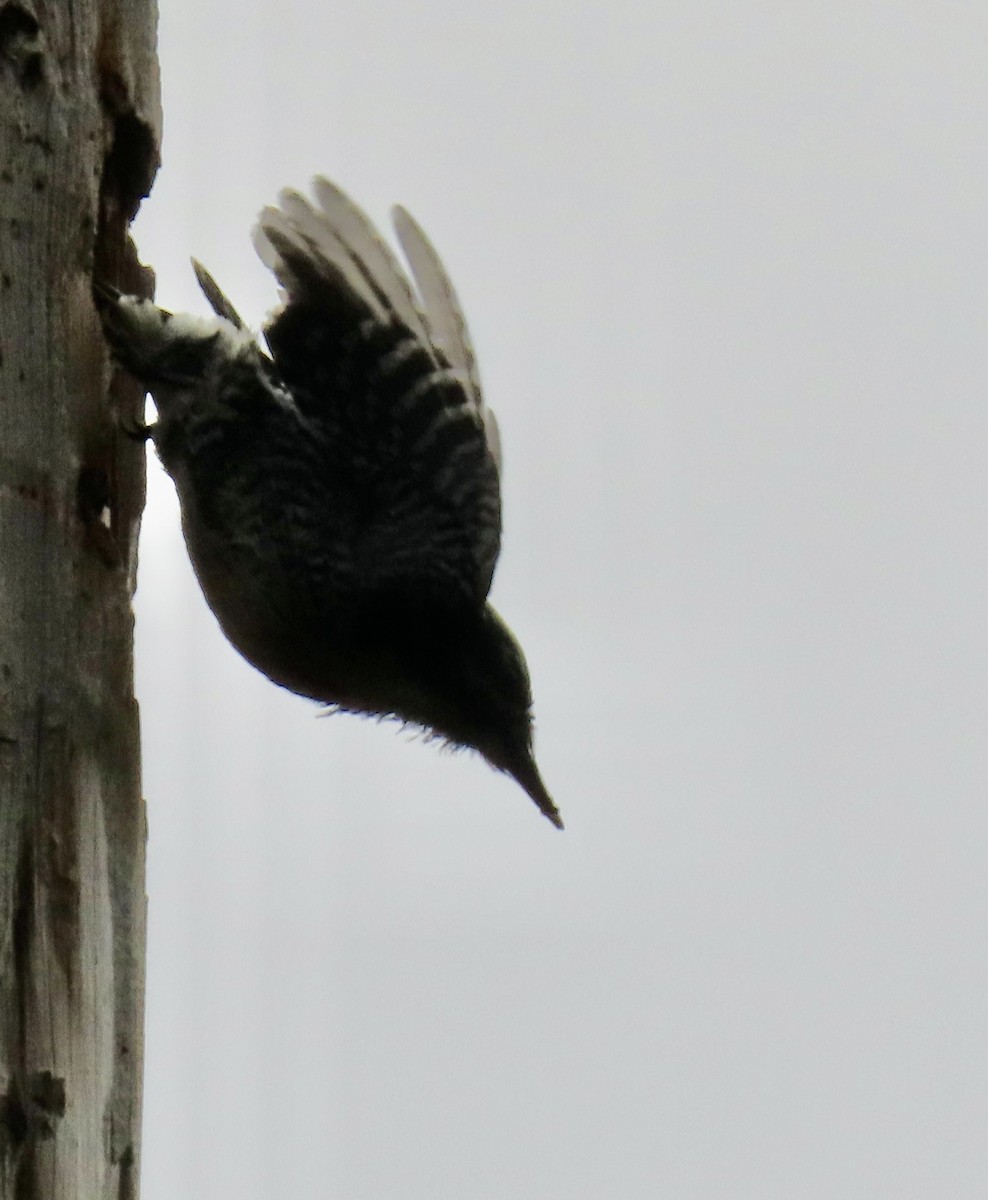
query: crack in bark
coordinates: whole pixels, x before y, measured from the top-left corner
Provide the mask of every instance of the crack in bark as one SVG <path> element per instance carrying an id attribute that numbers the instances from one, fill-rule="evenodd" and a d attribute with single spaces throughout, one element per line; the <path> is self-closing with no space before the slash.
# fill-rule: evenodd
<path id="1" fill-rule="evenodd" d="M 0 6 L 0 57 L 12 71 L 22 89 L 26 91 L 34 90 L 44 79 L 44 36 L 35 14 L 23 4 L 12 1 Z"/>

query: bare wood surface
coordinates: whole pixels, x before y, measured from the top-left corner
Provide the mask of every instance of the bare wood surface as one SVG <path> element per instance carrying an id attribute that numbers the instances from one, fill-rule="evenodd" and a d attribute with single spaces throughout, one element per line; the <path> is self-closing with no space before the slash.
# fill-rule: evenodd
<path id="1" fill-rule="evenodd" d="M 132 646 L 136 543 L 144 490 L 143 453 L 120 434 L 115 415 L 136 415 L 139 396 L 106 396 L 109 367 L 91 295 L 93 275 L 148 288 L 126 240 L 126 227 L 156 170 L 160 125 L 153 0 L 0 0 L 0 1200 L 124 1200 L 137 1196 L 143 1039 L 145 815 L 140 790 L 138 713 L 133 695 Z"/>

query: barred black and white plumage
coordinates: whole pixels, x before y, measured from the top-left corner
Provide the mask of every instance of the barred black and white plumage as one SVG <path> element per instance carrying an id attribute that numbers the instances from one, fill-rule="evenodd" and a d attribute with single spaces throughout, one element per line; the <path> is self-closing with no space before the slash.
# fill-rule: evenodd
<path id="1" fill-rule="evenodd" d="M 395 209 L 395 226 L 418 291 L 368 218 L 340 189 L 321 177 L 312 184 L 316 203 L 290 190 L 262 212 L 254 236 L 257 252 L 282 285 L 283 303 L 264 326 L 266 354 L 207 271 L 193 263 L 215 319 L 168 314 L 147 300 L 96 289 L 107 337 L 118 361 L 144 384 L 155 400 L 157 420 L 147 431 L 178 491 L 189 554 L 208 602 L 231 643 L 271 680 L 304 696 L 351 712 L 397 717 L 453 744 L 476 749 L 496 768 L 514 776 L 551 822 L 562 823 L 533 760 L 530 681 L 521 648 L 486 600 L 500 546 L 500 448 L 496 422 L 486 406 L 462 309 L 435 249 L 407 211 Z"/>

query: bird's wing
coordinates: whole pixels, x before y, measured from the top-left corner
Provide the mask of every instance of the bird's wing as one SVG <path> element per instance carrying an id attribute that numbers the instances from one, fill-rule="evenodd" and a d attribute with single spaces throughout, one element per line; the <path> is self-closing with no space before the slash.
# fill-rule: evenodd
<path id="1" fill-rule="evenodd" d="M 466 390 L 484 420 L 489 449 L 499 468 L 501 464 L 500 440 L 495 416 L 485 405 L 476 358 L 465 316 L 454 287 L 437 252 L 422 228 L 406 209 L 396 205 L 392 211 L 393 222 L 401 247 L 410 265 L 422 304 L 424 315 L 431 340 L 439 352 L 460 375 Z"/>
<path id="2" fill-rule="evenodd" d="M 319 207 L 315 207 L 299 192 L 287 189 L 279 193 L 279 207 L 269 206 L 262 211 L 254 233 L 255 246 L 262 261 L 273 271 L 287 293 L 287 302 L 298 301 L 313 273 L 343 286 L 379 321 L 398 320 L 426 344 L 428 333 L 408 281 L 395 257 L 365 213 L 336 186 L 319 176 L 312 183 Z M 298 272 L 301 258 L 304 273 Z"/>
<path id="3" fill-rule="evenodd" d="M 359 576 L 378 591 L 392 586 L 433 597 L 458 593 L 474 602 L 486 599 L 500 545 L 500 495 L 496 427 L 483 405 L 465 323 L 437 256 L 409 217 L 405 233 L 420 264 L 414 267 L 422 296 L 418 298 L 401 266 L 366 215 L 334 185 L 321 178 L 314 181 L 315 206 L 297 192 L 282 192 L 277 207 L 263 209 L 254 237 L 258 252 L 284 288 L 284 303 L 263 331 L 279 371 L 299 404 L 335 450 L 336 469 L 352 473 L 362 511 L 368 514 L 358 537 Z"/>

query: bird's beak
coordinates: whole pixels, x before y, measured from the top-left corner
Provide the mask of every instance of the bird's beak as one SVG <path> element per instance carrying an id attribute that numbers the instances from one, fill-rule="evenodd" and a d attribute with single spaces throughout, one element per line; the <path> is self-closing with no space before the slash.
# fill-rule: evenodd
<path id="1" fill-rule="evenodd" d="M 517 767 L 508 768 L 509 772 L 517 781 L 546 817 L 550 821 L 561 830 L 565 827 L 561 817 L 543 782 L 533 757 L 529 756 L 524 762 Z"/>

